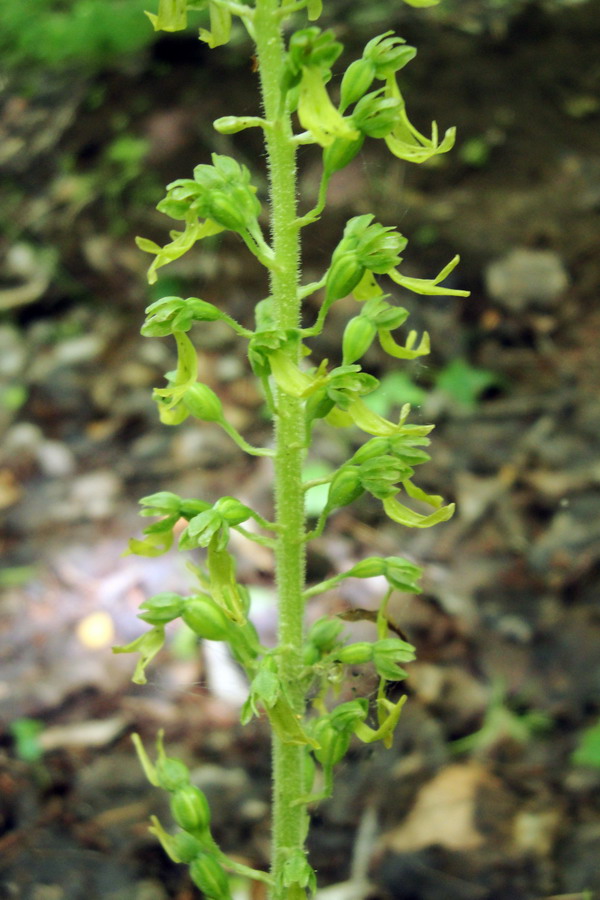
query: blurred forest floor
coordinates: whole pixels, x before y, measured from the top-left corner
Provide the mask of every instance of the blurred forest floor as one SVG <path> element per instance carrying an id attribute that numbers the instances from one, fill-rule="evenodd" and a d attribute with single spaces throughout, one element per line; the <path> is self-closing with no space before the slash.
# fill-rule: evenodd
<path id="1" fill-rule="evenodd" d="M 393 27 L 420 51 L 403 78 L 409 114 L 425 132 L 430 119 L 458 127 L 457 149 L 433 167 L 406 167 L 370 146 L 332 185 L 327 213 L 306 239 L 305 280 L 319 276 L 348 216 L 371 211 L 410 238 L 403 271 L 430 278 L 457 252 L 463 257 L 454 284 L 471 289 L 470 299 L 424 298 L 411 303 L 411 327 L 431 332 L 433 352 L 425 361 L 395 369 L 374 349 L 367 362 L 384 383 L 379 408 L 388 415 L 412 398 L 415 421 L 437 422 L 422 485 L 459 504 L 455 520 L 415 535 L 382 521 L 377 506 L 365 501 L 339 513 L 310 554 L 309 578 L 317 580 L 373 553 L 407 555 L 425 568 L 424 594 L 398 600 L 393 614 L 419 651 L 405 686 L 410 695 L 393 750 L 353 749 L 340 774 L 335 798 L 316 809 L 311 855 L 329 900 L 530 900 L 600 898 L 600 738 L 583 766 L 573 756 L 600 714 L 600 5 L 596 2 L 555 11 L 531 5 L 511 19 L 432 18 L 398 11 L 357 37 L 349 23 L 338 30 L 351 60 L 367 38 Z M 149 747 L 164 726 L 170 754 L 184 757 L 212 803 L 216 836 L 228 852 L 257 867 L 268 859 L 269 749 L 265 724 L 237 725 L 241 685 L 229 662 L 176 629 L 143 688 L 130 684 L 134 659 L 109 652 L 139 635 L 138 602 L 156 592 L 189 589 L 189 577 L 174 553 L 151 560 L 121 555 L 129 537 L 140 533 L 137 498 L 160 489 L 211 500 L 230 493 L 259 508 L 269 509 L 269 466 L 249 462 L 215 427 L 186 424 L 172 430 L 160 425 L 150 394 L 174 360 L 171 342 L 139 337 L 144 306 L 168 294 L 205 297 L 246 323 L 266 290 L 261 274 L 234 240 L 223 239 L 165 269 L 156 290 L 145 287 L 146 258 L 134 246 L 135 233 L 164 243 L 170 223 L 153 210 L 167 182 L 190 174 L 213 151 L 233 153 L 252 168 L 263 166 L 260 144 L 215 135 L 210 124 L 218 115 L 256 112 L 256 77 L 241 47 L 208 53 L 195 39 L 171 37 L 118 67 L 93 75 L 48 72 L 32 92 L 10 77 L 3 81 L 0 111 L 3 275 L 0 284 L 0 547 L 2 552 L 0 682 L 0 897 L 14 900 L 192 900 L 186 868 L 170 863 L 146 829 L 150 813 L 169 821 L 164 797 L 147 784 L 132 751 L 129 732 L 139 730 Z M 220 392 L 229 417 L 250 441 L 270 440 L 259 396 L 231 334 L 210 327 L 198 331 L 200 377 Z M 271 560 L 240 542 L 239 577 L 251 586 L 257 626 L 267 641 L 274 625 Z M 348 582 L 311 605 L 310 617 L 378 603 L 378 584 Z M 341 332 L 354 307 L 350 300 L 337 303 L 317 352 L 337 361 Z M 322 430 L 316 437 L 315 456 L 335 466 L 348 456 L 347 437 Z M 307 205 L 318 179 L 318 158 L 306 152 L 300 182 Z"/>

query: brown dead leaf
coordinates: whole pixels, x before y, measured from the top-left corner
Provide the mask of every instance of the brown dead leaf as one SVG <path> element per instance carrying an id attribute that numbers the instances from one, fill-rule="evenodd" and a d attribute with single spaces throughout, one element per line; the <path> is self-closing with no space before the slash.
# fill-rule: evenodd
<path id="1" fill-rule="evenodd" d="M 22 488 L 15 478 L 14 474 L 9 469 L 0 469 L 0 509 L 8 508 L 16 503 L 22 495 Z"/>
<path id="2" fill-rule="evenodd" d="M 502 791 L 501 783 L 489 773 L 485 767 L 474 761 L 466 763 L 452 764 L 442 770 L 420 790 L 414 806 L 402 824 L 384 836 L 384 845 L 393 851 L 404 853 L 419 850 L 436 844 L 451 850 L 464 851 L 476 849 L 484 842 L 485 838 L 478 828 L 476 819 L 479 793 L 484 789 L 496 791 Z"/>

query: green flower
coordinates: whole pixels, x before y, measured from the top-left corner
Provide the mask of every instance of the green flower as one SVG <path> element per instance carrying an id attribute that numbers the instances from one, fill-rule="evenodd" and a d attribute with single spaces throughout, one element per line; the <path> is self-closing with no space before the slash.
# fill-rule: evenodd
<path id="1" fill-rule="evenodd" d="M 331 68 L 342 51 L 344 46 L 335 40 L 332 31 L 324 31 L 314 26 L 296 32 L 291 36 L 282 85 L 282 93 L 289 99 L 294 98 L 290 105 L 292 109 L 297 107 L 298 118 L 304 129 L 310 132 L 314 141 L 325 148 L 329 146 L 337 139 L 348 141 L 355 141 L 361 136 L 349 120 L 344 118 L 333 105 L 325 87 L 331 76 Z"/>
<path id="2" fill-rule="evenodd" d="M 207 44 L 211 49 L 228 43 L 231 33 L 232 18 L 231 13 L 228 9 L 220 4 L 209 2 L 209 11 L 210 25 L 209 29 L 199 28 L 199 39 Z"/>
<path id="3" fill-rule="evenodd" d="M 187 0 L 159 0 L 158 16 L 146 11 L 145 14 L 151 22 L 155 31 L 163 30 L 169 32 L 173 32 L 185 29 L 187 26 Z"/>
<path id="4" fill-rule="evenodd" d="M 402 68 L 416 56 L 416 49 L 389 31 L 378 36 L 369 41 L 364 49 L 362 58 L 351 63 L 343 76 L 341 88 L 341 111 L 345 111 L 347 107 L 358 101 L 366 94 L 375 78 L 383 80 Z"/>
<path id="5" fill-rule="evenodd" d="M 383 138 L 391 132 L 396 124 L 399 115 L 402 109 L 400 102 L 395 98 L 384 95 L 384 88 L 370 93 L 361 98 L 356 105 L 351 117 L 352 122 L 362 134 L 375 138 Z"/>
<path id="6" fill-rule="evenodd" d="M 387 638 L 376 642 L 373 646 L 373 661 L 378 674 L 381 678 L 391 681 L 398 681 L 407 677 L 407 672 L 398 664 L 414 661 L 416 657 L 415 648 L 408 643 L 397 638 Z"/>
<path id="7" fill-rule="evenodd" d="M 461 258 L 457 255 L 432 279 L 424 279 L 405 276 L 395 270 L 391 269 L 387 273 L 392 280 L 399 285 L 415 293 L 424 295 L 461 296 L 469 296 L 470 292 L 468 291 L 440 286 L 440 282 L 446 279 L 458 264 Z"/>
<path id="8" fill-rule="evenodd" d="M 371 63 L 375 72 L 375 77 L 381 80 L 385 80 L 408 64 L 417 54 L 416 48 L 406 44 L 405 40 L 395 35 L 391 30 L 375 37 L 367 43 L 363 52 L 363 57 Z"/>
<path id="9" fill-rule="evenodd" d="M 359 139 L 360 133 L 353 125 L 350 119 L 345 119 L 333 105 L 326 89 L 323 75 L 319 69 L 311 67 L 303 69 L 300 87 L 297 113 L 300 122 L 304 129 L 310 132 L 314 141 L 323 147 L 328 147 L 337 139 L 342 139 L 348 141 L 355 141 Z"/>
<path id="10" fill-rule="evenodd" d="M 447 152 L 453 148 L 457 131 L 454 127 L 447 129 L 441 142 L 439 141 L 437 123 L 433 121 L 431 138 L 427 138 L 416 129 L 408 119 L 403 98 L 394 76 L 390 75 L 386 80 L 386 96 L 397 101 L 399 105 L 398 115 L 394 129 L 383 138 L 391 153 L 401 159 L 415 163 L 422 163 L 433 157 Z"/>
<path id="11" fill-rule="evenodd" d="M 184 298 L 169 296 L 156 301 L 146 308 L 146 320 L 140 332 L 144 336 L 157 337 L 171 334 L 177 331 L 182 332 L 189 331 L 194 322 L 205 321 L 216 321 L 223 318 L 223 313 L 213 304 L 198 298 Z"/>
<path id="12" fill-rule="evenodd" d="M 164 631 L 164 626 L 158 625 L 153 628 L 125 646 L 116 646 L 112 648 L 113 653 L 117 654 L 135 652 L 140 653 L 140 658 L 136 666 L 132 680 L 136 684 L 147 684 L 147 679 L 144 671 L 148 665 L 164 645 L 165 636 Z"/>
<path id="13" fill-rule="evenodd" d="M 399 264 L 401 260 L 400 254 L 406 246 L 407 240 L 392 227 L 387 227 L 373 221 L 374 216 L 370 213 L 349 219 L 346 225 L 342 238 L 332 254 L 332 262 L 327 275 L 325 302 L 326 306 L 352 292 L 367 271 L 383 275 Z"/>

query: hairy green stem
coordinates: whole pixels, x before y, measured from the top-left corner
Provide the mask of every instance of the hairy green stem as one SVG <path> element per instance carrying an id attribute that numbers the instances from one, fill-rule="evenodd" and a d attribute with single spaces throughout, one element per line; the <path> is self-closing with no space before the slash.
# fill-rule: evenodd
<path id="1" fill-rule="evenodd" d="M 278 329 L 298 329 L 300 322 L 300 303 L 298 295 L 300 244 L 296 216 L 296 151 L 289 114 L 282 110 L 280 86 L 284 57 L 278 0 L 257 0 L 255 15 L 255 33 L 265 117 L 271 124 L 265 135 L 269 172 L 272 247 L 277 264 L 271 271 L 271 292 Z M 304 689 L 300 675 L 304 626 L 305 538 L 304 494 L 302 486 L 302 471 L 304 456 L 304 419 L 302 402 L 279 390 L 276 402 L 278 411 L 275 428 L 275 496 L 277 521 L 279 528 L 276 551 L 276 568 L 279 610 L 279 675 L 283 689 L 295 714 L 302 717 L 305 707 Z M 303 767 L 305 750 L 302 745 L 284 742 L 274 734 L 273 741 L 273 838 L 272 871 L 275 886 L 273 896 L 278 900 L 298 898 L 298 890 L 284 887 L 284 865 L 292 854 L 304 849 L 305 811 L 294 803 L 304 790 Z"/>

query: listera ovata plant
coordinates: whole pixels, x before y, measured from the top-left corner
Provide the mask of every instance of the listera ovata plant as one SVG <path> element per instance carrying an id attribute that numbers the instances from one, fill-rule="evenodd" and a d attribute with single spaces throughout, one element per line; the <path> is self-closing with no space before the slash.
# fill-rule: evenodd
<path id="1" fill-rule="evenodd" d="M 145 683 L 145 669 L 163 645 L 166 624 L 180 617 L 202 640 L 223 641 L 248 678 L 249 692 L 241 713 L 242 723 L 265 714 L 273 734 L 272 860 L 269 873 L 253 870 L 227 857 L 212 838 L 208 805 L 183 762 L 166 755 L 160 735 L 154 764 L 136 735 L 134 741 L 149 781 L 171 793 L 171 812 L 180 830 L 170 834 L 155 817 L 151 829 L 172 859 L 189 865 L 192 882 L 211 900 L 230 898 L 228 871 L 266 882 L 273 900 L 302 900 L 317 884 L 305 848 L 311 807 L 332 794 L 334 771 L 354 739 L 390 747 L 406 696 L 389 700 L 387 686 L 406 677 L 404 666 L 415 658 L 414 648 L 392 627 L 387 610 L 392 592 L 419 592 L 420 568 L 401 556 L 367 558 L 318 584 L 306 585 L 305 562 L 307 543 L 322 534 L 331 515 L 366 493 L 381 503 L 386 516 L 403 527 L 426 528 L 450 519 L 455 507 L 414 484 L 415 467 L 427 461 L 430 425 L 411 423 L 408 404 L 395 422 L 375 413 L 363 399 L 379 385 L 375 377 L 362 369 L 361 360 L 376 337 L 384 351 L 396 360 L 411 360 L 429 353 L 428 334 L 397 336 L 409 314 L 380 286 L 381 275 L 405 290 L 421 295 L 468 295 L 442 284 L 458 263 L 456 256 L 433 279 L 403 275 L 402 256 L 408 241 L 394 226 L 380 224 L 371 213 L 349 219 L 319 281 L 304 284 L 301 275 L 301 235 L 325 211 L 329 180 L 354 159 L 367 139 L 383 139 L 394 157 L 419 164 L 451 149 L 455 136 L 452 127 L 440 138 L 435 122 L 428 138 L 409 120 L 397 76 L 417 51 L 390 31 L 372 38 L 342 75 L 337 106 L 327 85 L 343 48 L 332 32 L 312 24 L 288 33 L 285 26 L 290 17 L 320 18 L 321 0 L 256 0 L 254 5 L 233 0 L 161 0 L 157 14 L 148 14 L 156 30 L 174 31 L 186 28 L 189 10 L 207 10 L 210 27 L 200 29 L 200 38 L 214 48 L 229 42 L 233 18 L 242 21 L 252 41 L 262 100 L 262 116 L 225 116 L 214 121 L 216 131 L 225 135 L 256 127 L 263 131 L 267 158 L 270 219 L 268 234 L 261 225 L 262 206 L 249 169 L 229 156 L 216 154 L 193 170 L 193 177 L 173 181 L 157 208 L 179 224 L 164 247 L 140 237 L 137 246 L 154 257 L 147 277 L 154 284 L 158 270 L 194 248 L 204 238 L 227 230 L 235 233 L 268 272 L 268 296 L 256 303 L 252 330 L 206 299 L 169 296 L 150 304 L 141 333 L 151 337 L 171 336 L 177 347 L 177 365 L 154 395 L 163 424 L 176 426 L 189 417 L 220 427 L 246 454 L 271 458 L 274 470 L 274 510 L 272 522 L 231 495 L 211 503 L 162 491 L 141 499 L 142 515 L 153 519 L 141 538 L 130 541 L 130 552 L 153 557 L 170 551 L 178 522 L 180 551 L 205 550 L 203 566 L 191 565 L 196 583 L 189 596 L 163 592 L 141 603 L 140 618 L 152 627 L 139 638 L 115 651 L 139 653 L 134 682 Z M 236 335 L 261 386 L 274 429 L 273 447 L 251 446 L 226 418 L 218 394 L 198 380 L 198 356 L 190 335 L 198 323 L 224 322 Z M 306 601 L 349 578 L 383 578 L 388 587 L 375 614 L 375 640 L 348 643 L 340 617 L 324 617 L 305 627 Z M 229 544 L 232 530 L 274 552 L 278 603 L 278 644 L 264 647 L 251 621 L 249 590 L 237 580 L 235 559 Z M 307 482 L 303 475 L 314 427 L 360 429 L 367 439 L 332 475 Z M 344 329 L 338 362 L 310 366 L 310 341 L 322 333 L 332 304 L 352 295 L 357 310 Z M 313 143 L 322 150 L 322 177 L 312 210 L 298 210 L 296 164 L 298 150 Z M 372 664 L 380 682 L 374 701 L 363 698 L 335 703 L 347 669 L 360 664 Z M 328 485 L 325 506 L 310 530 L 305 513 L 305 492 L 316 483 Z M 309 297 L 320 299 L 320 309 L 309 326 L 301 326 L 302 304 Z M 430 0 L 407 0 L 414 6 L 431 5 Z"/>

